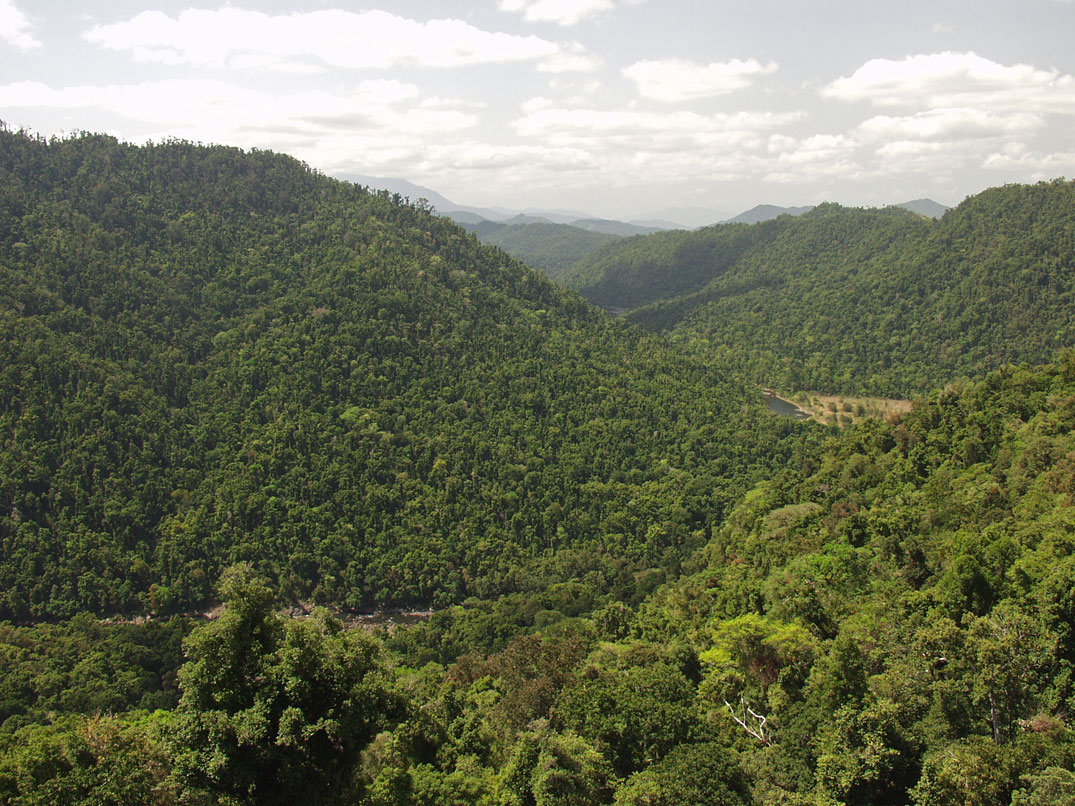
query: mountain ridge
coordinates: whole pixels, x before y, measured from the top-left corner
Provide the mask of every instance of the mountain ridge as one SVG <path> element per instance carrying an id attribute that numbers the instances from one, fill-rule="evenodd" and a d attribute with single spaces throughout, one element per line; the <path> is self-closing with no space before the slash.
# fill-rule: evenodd
<path id="1" fill-rule="evenodd" d="M 789 434 L 745 384 L 597 311 L 577 296 L 422 206 L 326 177 L 283 155 L 177 142 L 138 148 L 97 134 L 47 142 L 0 131 L 0 201 L 6 219 L 0 242 L 0 427 L 10 438 L 0 457 L 0 615 L 23 620 L 62 618 L 78 612 L 170 613 L 204 604 L 224 566 L 251 562 L 287 600 L 357 606 L 442 605 L 519 589 L 574 567 L 603 568 L 608 578 L 672 560 L 698 543 L 718 512 L 762 465 L 760 433 L 776 444 Z M 654 429 L 668 411 L 693 412 Z M 646 502 L 646 513 L 623 514 L 631 501 Z M 685 466 L 704 484 L 685 484 Z"/>
<path id="2" fill-rule="evenodd" d="M 740 366 L 760 383 L 789 390 L 812 390 L 903 397 L 958 377 L 978 378 L 1002 361 L 1044 362 L 1075 335 L 1070 300 L 1075 292 L 1073 279 L 1061 269 L 1074 259 L 1066 234 L 1075 216 L 1073 185 L 1059 181 L 1028 186 L 1012 185 L 984 191 L 934 219 L 900 208 L 846 208 L 827 202 L 797 217 L 783 216 L 754 224 L 725 224 L 685 233 L 662 233 L 604 246 L 585 257 L 560 279 L 606 309 L 625 311 L 626 318 L 706 351 L 706 344 L 726 355 L 734 343 Z"/>

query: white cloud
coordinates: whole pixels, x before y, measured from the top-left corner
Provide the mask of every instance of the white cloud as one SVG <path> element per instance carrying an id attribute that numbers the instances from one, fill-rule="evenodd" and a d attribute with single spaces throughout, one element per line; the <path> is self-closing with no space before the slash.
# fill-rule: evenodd
<path id="1" fill-rule="evenodd" d="M 936 109 L 902 117 L 876 116 L 865 121 L 859 125 L 858 132 L 867 139 L 875 141 L 906 140 L 941 140 L 1022 136 L 1034 133 L 1046 125 L 1041 115 L 1023 112 L 999 113 L 976 109 L 959 108 L 955 109 Z"/>
<path id="2" fill-rule="evenodd" d="M 0 87 L 0 108 L 24 110 L 43 109 L 76 111 L 99 110 L 121 117 L 125 130 L 135 128 L 151 139 L 177 137 L 195 141 L 224 143 L 245 147 L 270 148 L 290 153 L 328 170 L 366 160 L 365 164 L 406 154 L 410 157 L 421 153 L 425 142 L 458 134 L 477 125 L 480 120 L 463 104 L 453 104 L 449 99 L 425 98 L 413 84 L 390 80 L 363 81 L 348 90 L 335 92 L 321 91 L 276 95 L 213 80 L 173 80 L 98 87 L 78 86 L 55 89 L 38 82 L 21 82 Z"/>
<path id="3" fill-rule="evenodd" d="M 852 137 L 845 135 L 817 134 L 800 139 L 786 138 L 769 138 L 769 150 L 775 158 L 767 161 L 765 180 L 783 184 L 805 183 L 831 179 L 850 180 L 861 178 L 864 171 L 857 154 L 859 143 Z"/>
<path id="4" fill-rule="evenodd" d="M 1020 144 L 1009 144 L 987 156 L 983 163 L 983 167 L 992 170 L 1014 172 L 1026 175 L 1035 180 L 1051 178 L 1061 175 L 1070 175 L 1075 172 L 1075 151 L 1048 153 L 1035 153 Z"/>
<path id="5" fill-rule="evenodd" d="M 946 53 L 910 56 L 900 61 L 877 59 L 869 61 L 848 77 L 839 78 L 823 89 L 822 96 L 847 101 L 867 100 L 878 106 L 904 106 L 932 108 L 950 108 L 971 107 L 983 109 L 1075 113 L 1075 79 L 1056 70 L 1041 70 L 1025 64 L 1005 66 L 971 53 Z"/>
<path id="6" fill-rule="evenodd" d="M 613 0 L 501 0 L 499 7 L 503 11 L 523 13 L 526 20 L 532 22 L 553 22 L 563 26 L 574 25 L 592 16 L 604 13 L 614 8 Z"/>
<path id="7" fill-rule="evenodd" d="M 106 48 L 130 52 L 137 61 L 217 67 L 271 69 L 292 72 L 309 72 L 325 65 L 353 69 L 407 66 L 452 67 L 476 64 L 561 59 L 561 64 L 582 63 L 579 47 L 572 45 L 565 51 L 556 43 L 534 36 L 519 36 L 482 30 L 460 20 L 444 19 L 419 22 L 378 10 L 355 13 L 338 9 L 277 15 L 228 7 L 216 10 L 186 9 L 173 18 L 160 11 L 145 11 L 126 21 L 93 27 L 83 35 L 89 42 Z"/>
<path id="8" fill-rule="evenodd" d="M 748 112 L 706 115 L 688 111 L 665 113 L 637 108 L 597 109 L 584 106 L 573 107 L 540 96 L 522 104 L 522 114 L 512 125 L 520 137 L 559 151 L 586 154 L 598 169 L 594 176 L 600 176 L 610 186 L 628 186 L 642 182 L 725 180 L 759 177 L 765 169 L 770 132 L 800 119 L 801 113 Z"/>
<path id="9" fill-rule="evenodd" d="M 776 63 L 771 62 L 764 65 L 753 59 L 711 63 L 707 65 L 680 59 L 639 61 L 623 70 L 625 76 L 635 82 L 641 95 L 664 102 L 675 102 L 691 100 L 730 93 L 749 86 L 755 77 L 771 73 L 777 69 Z"/>
<path id="10" fill-rule="evenodd" d="M 0 39 L 21 50 L 28 50 L 39 47 L 41 43 L 31 33 L 32 25 L 28 17 L 18 8 L 13 0 L 0 0 Z"/>
<path id="11" fill-rule="evenodd" d="M 871 156 L 873 170 L 877 175 L 895 177 L 921 175 L 937 178 L 950 177 L 960 172 L 980 169 L 993 151 L 1004 147 L 1001 140 L 990 141 L 979 139 L 951 139 L 934 141 L 922 140 L 895 140 L 882 144 Z"/>
<path id="12" fill-rule="evenodd" d="M 552 73 L 581 72 L 594 72 L 602 66 L 602 61 L 596 56 L 590 53 L 580 44 L 576 42 L 563 44 L 558 52 L 540 61 L 537 69 L 542 72 Z"/>
<path id="13" fill-rule="evenodd" d="M 744 112 L 733 114 L 705 115 L 688 111 L 665 113 L 628 109 L 606 110 L 558 106 L 544 99 L 533 99 L 523 105 L 524 116 L 512 124 L 518 134 L 562 144 L 590 143 L 597 150 L 609 139 L 636 142 L 648 149 L 664 149 L 688 141 L 696 145 L 712 144 L 730 139 L 741 139 L 745 134 L 754 140 L 759 133 L 793 122 L 800 117 L 799 113 Z"/>

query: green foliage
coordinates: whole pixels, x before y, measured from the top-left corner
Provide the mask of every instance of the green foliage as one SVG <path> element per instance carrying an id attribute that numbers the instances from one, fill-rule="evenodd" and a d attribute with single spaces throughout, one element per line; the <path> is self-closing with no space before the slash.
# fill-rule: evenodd
<path id="1" fill-rule="evenodd" d="M 589 740 L 609 759 L 617 775 L 625 777 L 656 762 L 677 745 L 704 735 L 706 731 L 699 718 L 694 686 L 679 666 L 662 657 L 644 654 L 639 659 L 630 653 L 615 660 L 612 666 L 591 666 L 584 672 L 578 685 L 564 691 L 554 708 L 552 722 L 554 728 L 572 731 Z"/>
<path id="2" fill-rule="evenodd" d="M 0 428 L 6 447 L 0 454 L 0 615 L 19 620 L 66 619 L 79 612 L 167 614 L 210 606 L 214 582 L 231 562 L 251 562 L 286 599 L 362 609 L 404 604 L 440 608 L 472 596 L 488 599 L 582 576 L 597 563 L 671 569 L 702 543 L 741 490 L 789 452 L 797 428 L 768 416 L 742 383 L 620 323 L 612 323 L 577 297 L 421 206 L 327 178 L 282 155 L 173 142 L 134 148 L 96 134 L 49 142 L 0 131 Z"/>
<path id="3" fill-rule="evenodd" d="M 706 675 L 702 690 L 718 703 L 746 699 L 765 705 L 773 685 L 779 685 L 780 693 L 773 693 L 778 699 L 786 696 L 785 688 L 795 692 L 801 687 L 812 662 L 816 641 L 808 631 L 800 626 L 773 621 L 752 613 L 748 613 L 717 625 L 713 632 L 712 647 L 700 655 Z"/>
<path id="4" fill-rule="evenodd" d="M 748 806 L 754 803 L 746 777 L 724 747 L 716 743 L 682 744 L 675 748 L 664 758 L 644 771 L 634 774 L 617 792 L 614 802 L 619 806 L 678 806 L 683 803 L 698 806 Z"/>
<path id="5" fill-rule="evenodd" d="M 189 626 L 180 619 L 140 624 L 104 624 L 84 614 L 64 624 L 42 624 L 31 626 L 0 625 L 0 722 L 6 732 L 31 722 L 45 723 L 59 714 L 87 714 L 120 713 L 131 709 L 150 710 L 173 708 L 179 699 L 175 673 L 182 661 L 181 641 Z"/>
<path id="6" fill-rule="evenodd" d="M 531 223 L 504 226 L 480 237 L 483 243 L 498 246 L 513 257 L 542 270 L 552 279 L 557 279 L 585 256 L 599 247 L 619 240 L 618 236 L 588 230 L 565 224 L 543 223 Z"/>
<path id="7" fill-rule="evenodd" d="M 819 745 L 816 771 L 817 787 L 823 797 L 839 803 L 868 805 L 906 802 L 906 792 L 917 782 L 919 771 L 917 761 L 920 750 L 907 735 L 907 716 L 896 703 L 885 700 L 876 700 L 865 703 L 855 703 L 830 713 L 834 715 L 834 724 L 825 731 Z"/>
<path id="8" fill-rule="evenodd" d="M 973 386 L 954 387 L 922 400 L 896 423 L 863 423 L 832 438 L 825 448 L 749 492 L 683 576 L 643 603 L 632 627 L 646 637 L 683 635 L 698 648 L 705 677 L 698 691 L 713 711 L 725 714 L 721 736 L 741 748 L 757 794 L 767 800 L 808 797 L 829 803 L 950 803 L 1001 803 L 1066 786 L 1062 777 L 1044 773 L 1050 765 L 1067 769 L 1067 715 L 1072 702 L 1070 627 L 1075 484 L 1069 457 L 1075 449 L 1075 374 L 1070 353 L 1044 368 L 1006 367 Z"/>
<path id="9" fill-rule="evenodd" d="M 784 216 L 755 225 L 725 224 L 690 232 L 661 233 L 612 244 L 585 257 L 563 279 L 602 307 L 628 309 L 627 318 L 671 335 L 685 349 L 733 363 L 764 386 L 898 397 L 921 393 L 959 377 L 979 379 L 1003 362 L 1045 362 L 1075 338 L 1070 267 L 1075 254 L 1070 234 L 1075 224 L 1075 183 L 1061 180 L 991 189 L 970 198 L 935 222 L 898 209 L 864 210 L 825 204 L 800 217 Z"/>
<path id="10" fill-rule="evenodd" d="M 560 734 L 548 734 L 542 744 L 531 775 L 531 785 L 535 806 L 593 806 L 607 802 L 612 791 L 615 778 L 609 763 L 589 742 L 573 733 Z"/>
<path id="11" fill-rule="evenodd" d="M 169 765 L 160 736 L 165 719 L 161 714 L 134 719 L 70 716 L 48 725 L 29 725 L 0 741 L 0 801 L 11 806 L 53 806 L 58 803 L 85 806 L 93 804 L 158 804 L 162 806 L 179 803 L 178 793 L 166 781 Z M 185 803 L 197 804 L 197 798 L 189 798 Z"/>
<path id="12" fill-rule="evenodd" d="M 170 740 L 176 749 L 176 774 L 183 787 L 204 790 L 250 803 L 334 803 L 355 789 L 354 773 L 361 750 L 399 710 L 380 676 L 378 647 L 360 631 L 346 631 L 323 611 L 304 621 L 283 619 L 272 612 L 272 592 L 243 565 L 230 569 L 221 585 L 226 607 L 218 620 L 195 630 L 185 643 L 188 661 L 179 673 L 183 691 Z"/>
<path id="13" fill-rule="evenodd" d="M 718 366 L 791 381 L 827 377 L 836 385 L 910 389 L 955 373 L 978 377 L 1018 343 L 1030 354 L 1070 338 L 1064 267 L 1070 262 L 1068 182 L 982 193 L 934 225 L 899 212 L 845 211 L 829 204 L 802 218 L 637 239 L 600 251 L 591 279 L 656 328 L 673 328 L 671 343 L 609 319 L 421 206 L 326 179 L 279 155 L 171 143 L 135 148 L 93 135 L 48 142 L 0 131 L 0 595 L 0 613 L 34 623 L 0 626 L 0 799 L 10 803 L 729 804 L 1034 804 L 1072 800 L 1075 742 L 1066 723 L 1075 701 L 1075 353 L 1037 370 L 1012 365 L 931 394 L 898 420 L 827 431 L 768 416 L 747 385 Z M 418 603 L 436 610 L 425 622 L 375 638 L 316 607 L 309 618 L 283 616 L 280 601 L 356 608 Z M 79 611 L 150 613 L 150 621 L 105 623 Z M 746 344 L 744 357 L 711 354 L 709 338 Z M 683 269 L 670 280 L 657 271 L 673 257 Z M 169 615 L 197 605 L 197 626 Z"/>
<path id="14" fill-rule="evenodd" d="M 1011 806 L 1072 806 L 1075 802 L 1075 772 L 1059 767 L 1048 767 L 1041 771 L 1024 777 L 1026 786 L 1013 793 Z"/>

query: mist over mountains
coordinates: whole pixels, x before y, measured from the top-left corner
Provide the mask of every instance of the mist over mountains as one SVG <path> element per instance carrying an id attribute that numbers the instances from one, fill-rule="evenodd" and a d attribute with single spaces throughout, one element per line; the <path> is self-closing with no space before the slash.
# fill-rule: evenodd
<path id="1" fill-rule="evenodd" d="M 467 226 L 479 225 L 483 220 L 504 224 L 552 223 L 567 224 L 585 229 L 594 229 L 584 225 L 588 221 L 607 222 L 608 226 L 600 231 L 628 235 L 666 229 L 692 229 L 724 222 L 755 223 L 771 219 L 783 214 L 800 215 L 814 206 L 782 207 L 763 203 L 736 215 L 699 207 L 668 208 L 644 214 L 626 221 L 611 222 L 585 213 L 535 208 L 520 210 L 468 206 L 453 202 L 434 190 L 413 183 L 407 180 L 341 173 L 336 178 L 377 189 L 384 189 L 415 201 L 424 198 L 441 214 Z M 934 218 L 941 216 L 949 208 L 928 199 L 892 204 Z M 619 226 L 619 232 L 614 232 L 612 224 Z"/>

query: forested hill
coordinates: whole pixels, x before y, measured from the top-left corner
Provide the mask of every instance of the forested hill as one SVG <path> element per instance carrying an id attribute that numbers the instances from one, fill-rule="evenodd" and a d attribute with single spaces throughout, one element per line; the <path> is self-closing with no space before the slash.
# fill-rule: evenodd
<path id="1" fill-rule="evenodd" d="M 484 243 L 497 246 L 520 260 L 545 272 L 554 281 L 586 255 L 601 246 L 618 240 L 618 236 L 566 224 L 544 223 L 531 223 L 515 225 L 505 225 L 489 233 L 479 236 Z"/>
<path id="2" fill-rule="evenodd" d="M 693 232 L 664 233 L 621 241 L 590 254 L 564 280 L 603 308 L 629 309 L 626 317 L 656 331 L 671 331 L 680 343 L 710 355 L 724 355 L 759 382 L 781 388 L 898 396 L 924 391 L 958 377 L 979 378 L 1007 361 L 1045 362 L 1075 337 L 1075 182 L 1060 181 L 995 188 L 968 199 L 935 222 L 899 209 L 863 210 L 825 204 L 798 218 L 787 216 L 754 225 L 720 225 Z"/>
<path id="3" fill-rule="evenodd" d="M 698 693 L 716 710 L 731 702 L 742 726 L 725 709 L 724 725 L 746 751 L 757 803 L 934 804 L 1069 804 L 1075 791 L 1075 737 L 1067 724 L 1075 705 L 1075 557 L 1075 354 L 1042 369 L 1006 366 L 979 383 L 934 393 L 896 423 L 871 423 L 845 431 L 820 453 L 794 464 L 748 493 L 686 574 L 645 603 L 635 623 L 635 634 L 652 641 L 687 640 L 700 651 L 704 673 Z M 762 731 L 765 741 L 755 741 L 747 730 Z"/>
<path id="4" fill-rule="evenodd" d="M 669 568 L 701 541 L 745 482 L 779 459 L 787 424 L 767 417 L 746 388 L 603 315 L 495 248 L 482 246 L 456 225 L 397 198 L 327 178 L 282 155 L 172 142 L 135 148 L 94 134 L 49 142 L 4 130 L 0 142 L 0 618 L 34 619 L 90 612 L 167 612 L 203 604 L 223 566 L 247 560 L 288 598 L 358 607 L 390 603 L 436 605 L 586 573 L 610 576 L 664 564 Z"/>

